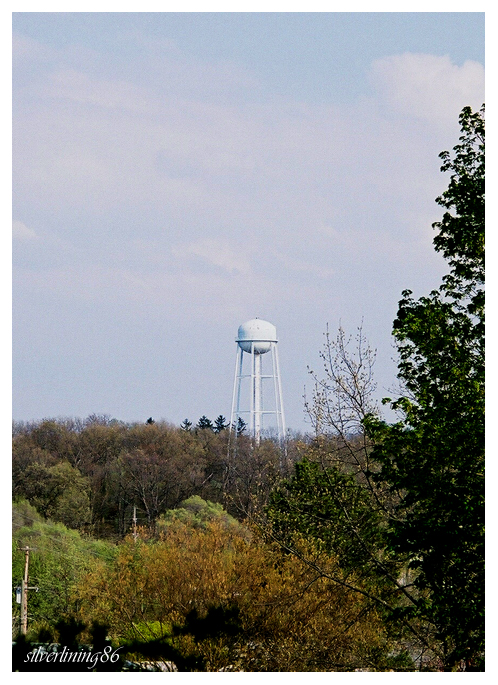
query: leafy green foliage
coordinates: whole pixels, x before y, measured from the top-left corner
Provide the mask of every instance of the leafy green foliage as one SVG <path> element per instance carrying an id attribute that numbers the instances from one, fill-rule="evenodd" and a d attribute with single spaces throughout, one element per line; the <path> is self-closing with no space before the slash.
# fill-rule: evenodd
<path id="1" fill-rule="evenodd" d="M 104 542 L 83 537 L 75 530 L 71 530 L 62 524 L 44 520 L 33 507 L 24 500 L 13 505 L 13 558 L 12 571 L 13 587 L 19 586 L 24 574 L 25 553 L 19 548 L 28 546 L 30 550 L 29 569 L 29 585 L 39 589 L 29 591 L 29 624 L 35 630 L 43 626 L 51 626 L 72 611 L 72 593 L 75 585 L 91 566 L 93 557 L 110 560 L 115 552 L 114 546 Z M 13 603 L 14 616 L 19 615 L 19 604 Z"/>
<path id="2" fill-rule="evenodd" d="M 200 496 L 194 495 L 183 502 L 178 508 L 168 511 L 161 515 L 157 522 L 157 529 L 158 533 L 167 532 L 169 528 L 178 524 L 184 525 L 194 529 L 203 528 L 207 528 L 209 523 L 215 522 L 224 528 L 240 532 L 244 536 L 247 532 L 242 525 L 223 508 L 221 504 L 203 500 Z"/>
<path id="3" fill-rule="evenodd" d="M 383 546 L 383 537 L 380 525 L 380 516 L 370 505 L 368 495 L 353 476 L 340 473 L 336 468 L 324 468 L 318 463 L 305 460 L 296 464 L 294 476 L 271 494 L 267 515 L 272 525 L 272 533 L 282 539 L 287 539 L 290 544 L 295 532 L 307 539 L 312 539 L 318 547 L 334 555 L 342 574 L 346 577 L 352 572 L 370 566 L 372 562 L 372 553 L 375 559 Z"/>
<path id="4" fill-rule="evenodd" d="M 455 146 L 453 159 L 448 151 L 442 152 L 440 156 L 443 161 L 442 170 L 451 172 L 448 188 L 437 200 L 438 204 L 447 209 L 441 221 L 432 225 L 439 230 L 434 239 L 435 248 L 443 254 L 451 267 L 451 273 L 445 277 L 443 289 L 457 300 L 463 296 L 470 300 L 469 313 L 483 316 L 484 302 L 484 259 L 485 189 L 485 126 L 484 105 L 479 112 L 473 112 L 469 106 L 463 109 L 460 118 L 462 133 L 459 144 Z"/>
<path id="5" fill-rule="evenodd" d="M 91 517 L 88 480 L 74 467 L 67 460 L 48 466 L 38 463 L 30 464 L 24 474 L 24 492 L 36 508 L 45 516 L 76 528 L 81 528 L 90 522 Z"/>
<path id="6" fill-rule="evenodd" d="M 452 171 L 448 189 L 437 201 L 448 210 L 435 226 L 439 231 L 434 240 L 435 246 L 448 259 L 451 269 L 440 288 L 416 301 L 409 290 L 404 292 L 394 324 L 394 333 L 400 357 L 398 376 L 404 383 L 408 393 L 391 404 L 404 415 L 402 420 L 390 426 L 372 417 L 366 423 L 376 445 L 373 455 L 382 465 L 378 479 L 388 483 L 401 497 L 390 527 L 389 540 L 393 552 L 409 555 L 411 569 L 416 571 L 415 586 L 427 592 L 427 600 L 417 604 L 417 614 L 434 625 L 441 644 L 444 668 L 455 669 L 463 659 L 469 668 L 479 668 L 484 646 L 484 361 L 484 112 L 476 113 L 465 107 L 460 118 L 462 134 L 453 159 L 448 152 L 442 153 L 443 171 Z"/>
<path id="7" fill-rule="evenodd" d="M 415 600 L 406 577 L 406 558 L 395 554 L 386 546 L 387 512 L 359 473 L 342 472 L 337 466 L 325 466 L 323 461 L 311 461 L 306 455 L 301 462 L 296 463 L 294 475 L 272 493 L 266 512 L 267 519 L 265 533 L 268 540 L 275 540 L 285 552 L 298 558 L 319 576 L 327 579 L 334 585 L 357 595 L 368 609 L 375 612 L 385 621 L 378 628 L 384 647 L 376 646 L 378 656 L 372 659 L 373 670 L 377 670 L 382 662 L 387 669 L 397 666 L 400 670 L 414 670 L 413 647 L 416 643 L 422 650 L 427 641 L 417 625 L 409 621 L 409 611 Z M 306 450 L 309 457 L 316 458 L 325 447 L 322 442 Z M 412 648 L 412 655 L 407 651 L 410 644 Z M 391 664 L 387 666 L 387 653 Z"/>
<path id="8" fill-rule="evenodd" d="M 362 345 L 361 328 L 356 358 L 349 353 L 342 329 L 335 343 L 328 336 L 324 354 L 325 379 L 317 378 L 310 415 L 317 431 L 323 432 L 306 451 L 309 459 L 297 465 L 293 478 L 273 493 L 268 511 L 271 533 L 288 552 L 299 557 L 323 576 L 366 595 L 384 609 L 385 627 L 395 628 L 399 645 L 426 652 L 418 661 L 421 668 L 481 670 L 483 653 L 484 505 L 484 112 L 474 113 L 466 107 L 461 114 L 462 135 L 453 156 L 444 151 L 442 171 L 451 171 L 449 187 L 436 201 L 447 210 L 436 227 L 435 247 L 448 259 L 451 269 L 439 289 L 416 301 L 409 290 L 404 292 L 393 328 L 399 354 L 399 378 L 407 391 L 391 405 L 403 418 L 393 425 L 386 424 L 370 406 L 373 357 Z M 412 634 L 409 642 L 404 628 Z"/>

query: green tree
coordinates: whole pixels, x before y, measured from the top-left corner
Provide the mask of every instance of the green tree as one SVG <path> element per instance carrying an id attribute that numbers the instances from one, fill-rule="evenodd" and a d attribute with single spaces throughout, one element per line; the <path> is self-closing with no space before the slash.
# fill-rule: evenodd
<path id="1" fill-rule="evenodd" d="M 217 522 L 220 526 L 228 529 L 232 528 L 237 531 L 243 531 L 244 529 L 241 523 L 227 513 L 221 504 L 204 500 L 199 495 L 194 495 L 181 503 L 179 507 L 167 511 L 158 518 L 157 525 L 157 529 L 159 533 L 166 532 L 172 526 L 179 525 L 186 525 L 195 528 L 207 528 L 210 522 Z M 243 532 L 239 533 L 243 536 Z"/>
<path id="2" fill-rule="evenodd" d="M 236 434 L 239 435 L 245 432 L 245 431 L 247 427 L 247 424 L 239 415 L 236 427 Z"/>
<path id="3" fill-rule="evenodd" d="M 208 429 L 213 430 L 213 424 L 211 420 L 209 419 L 204 415 L 198 420 L 197 427 L 199 429 Z"/>
<path id="4" fill-rule="evenodd" d="M 401 420 L 391 426 L 373 417 L 367 420 L 368 429 L 376 444 L 373 455 L 382 465 L 378 479 L 388 483 L 401 499 L 390 521 L 389 543 L 393 552 L 406 556 L 415 575 L 414 585 L 424 594 L 410 611 L 434 626 L 441 645 L 443 668 L 456 671 L 464 662 L 466 669 L 481 670 L 484 643 L 484 250 L 484 106 L 479 113 L 465 107 L 460 116 L 462 134 L 452 157 L 449 152 L 441 153 L 443 171 L 451 171 L 449 187 L 436 201 L 447 210 L 441 221 L 434 224 L 438 232 L 434 240 L 435 249 L 443 254 L 451 268 L 439 289 L 416 301 L 409 290 L 403 292 L 393 330 L 399 354 L 399 377 L 407 391 L 391 405 L 401 413 Z"/>
<path id="5" fill-rule="evenodd" d="M 400 357 L 398 375 L 406 391 L 391 406 L 401 413 L 401 420 L 392 426 L 381 420 L 372 403 L 372 353 L 365 347 L 360 328 L 356 353 L 350 354 L 342 329 L 335 343 L 328 336 L 323 357 L 326 374 L 322 381 L 317 376 L 311 415 L 318 436 L 305 451 L 306 460 L 296 466 L 295 476 L 273 493 L 268 513 L 270 533 L 287 551 L 303 560 L 319 574 L 376 602 L 398 639 L 395 651 L 402 656 L 405 646 L 414 657 L 420 648 L 425 654 L 417 659 L 418 668 L 482 670 L 484 551 L 483 525 L 484 403 L 484 111 L 474 113 L 467 107 L 461 114 L 462 136 L 453 158 L 444 151 L 442 171 L 452 171 L 448 190 L 436 201 L 447 210 L 437 228 L 435 247 L 448 259 L 451 269 L 438 290 L 417 301 L 405 290 L 393 327 Z M 330 555 L 318 562 L 320 550 Z"/>
<path id="6" fill-rule="evenodd" d="M 215 421 L 213 429 L 215 433 L 218 433 L 224 430 L 229 427 L 229 423 L 228 423 L 223 415 L 219 415 Z"/>
<path id="7" fill-rule="evenodd" d="M 52 630 L 60 619 L 70 614 L 73 608 L 72 601 L 72 592 L 81 575 L 87 572 L 95 558 L 110 561 L 115 553 L 115 546 L 86 537 L 60 523 L 45 520 L 27 501 L 23 500 L 13 505 L 12 529 L 12 545 L 13 549 L 12 572 L 13 587 L 19 586 L 24 574 L 25 555 L 21 548 L 29 546 L 31 550 L 29 564 L 29 585 L 39 590 L 29 592 L 28 628 L 31 635 L 41 629 Z M 19 605 L 13 601 L 13 630 L 15 635 L 19 627 Z"/>
<path id="8" fill-rule="evenodd" d="M 301 537 L 313 539 L 317 548 L 333 554 L 337 562 L 338 581 L 347 584 L 348 577 L 353 573 L 377 584 L 380 566 L 387 575 L 392 564 L 385 558 L 381 561 L 381 552 L 384 544 L 380 512 L 373 507 L 368 490 L 360 485 L 354 475 L 341 473 L 336 467 L 325 468 L 318 462 L 306 458 L 295 465 L 295 472 L 292 478 L 274 490 L 270 497 L 270 504 L 267 511 L 271 525 L 272 534 L 297 548 Z"/>
<path id="9" fill-rule="evenodd" d="M 88 479 L 81 472 L 66 461 L 62 461 L 48 467 L 38 461 L 33 463 L 25 468 L 23 486 L 20 494 L 28 499 L 31 504 L 44 516 L 71 526 L 75 528 L 81 528 L 90 523 L 91 517 L 89 491 L 90 487 Z"/>

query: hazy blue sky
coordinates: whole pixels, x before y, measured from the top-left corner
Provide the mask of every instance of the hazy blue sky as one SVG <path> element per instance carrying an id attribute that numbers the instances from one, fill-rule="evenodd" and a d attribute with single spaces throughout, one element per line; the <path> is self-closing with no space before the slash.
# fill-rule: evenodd
<path id="1" fill-rule="evenodd" d="M 178 424 L 185 418 L 229 416 L 238 325 L 255 316 L 269 320 L 277 326 L 287 424 L 293 429 L 306 430 L 302 394 L 312 386 L 306 367 L 320 368 L 319 355 L 327 323 L 334 334 L 340 323 L 353 335 L 359 323 L 377 354 L 376 374 L 380 398 L 395 384 L 396 368 L 390 330 L 402 289 L 411 288 L 418 297 L 438 286 L 447 266 L 432 249 L 432 223 L 442 215 L 434 200 L 447 184 L 437 155 L 458 143 L 458 114 L 466 104 L 478 109 L 484 100 L 484 14 L 465 13 L 13 13 L 13 416 L 20 420 L 105 413 L 124 421 L 162 419 Z"/>

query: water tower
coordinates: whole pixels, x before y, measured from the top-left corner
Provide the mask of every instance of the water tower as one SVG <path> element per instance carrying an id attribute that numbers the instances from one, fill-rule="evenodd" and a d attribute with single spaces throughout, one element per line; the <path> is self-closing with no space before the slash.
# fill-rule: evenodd
<path id="1" fill-rule="evenodd" d="M 246 322 L 239 327 L 236 340 L 237 350 L 231 417 L 231 430 L 236 429 L 240 418 L 248 425 L 250 433 L 256 444 L 259 444 L 265 416 L 273 416 L 279 439 L 282 443 L 285 438 L 285 425 L 278 354 L 276 329 L 274 325 L 261 319 L 256 318 Z M 263 370 L 263 359 L 268 360 Z"/>

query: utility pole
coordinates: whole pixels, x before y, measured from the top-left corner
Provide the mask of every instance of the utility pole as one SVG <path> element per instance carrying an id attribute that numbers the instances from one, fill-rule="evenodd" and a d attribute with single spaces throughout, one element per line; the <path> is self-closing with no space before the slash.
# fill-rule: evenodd
<path id="1" fill-rule="evenodd" d="M 137 539 L 137 522 L 136 509 L 136 505 L 134 505 L 133 514 L 133 536 L 135 543 Z"/>
<path id="2" fill-rule="evenodd" d="M 21 547 L 20 550 L 25 552 L 25 560 L 24 575 L 21 581 L 21 586 L 16 588 L 16 599 L 19 603 L 18 596 L 18 592 L 20 589 L 20 603 L 21 607 L 20 620 L 20 632 L 23 636 L 27 634 L 28 610 L 28 590 L 35 590 L 37 593 L 39 588 L 35 586 L 30 587 L 28 583 L 29 579 L 29 554 L 32 549 L 28 546 L 24 547 Z"/>
<path id="3" fill-rule="evenodd" d="M 27 546 L 20 549 L 25 552 L 25 561 L 24 576 L 21 582 L 21 634 L 26 636 L 27 632 L 27 619 L 28 597 L 28 584 L 29 562 L 29 554 L 30 548 Z"/>

